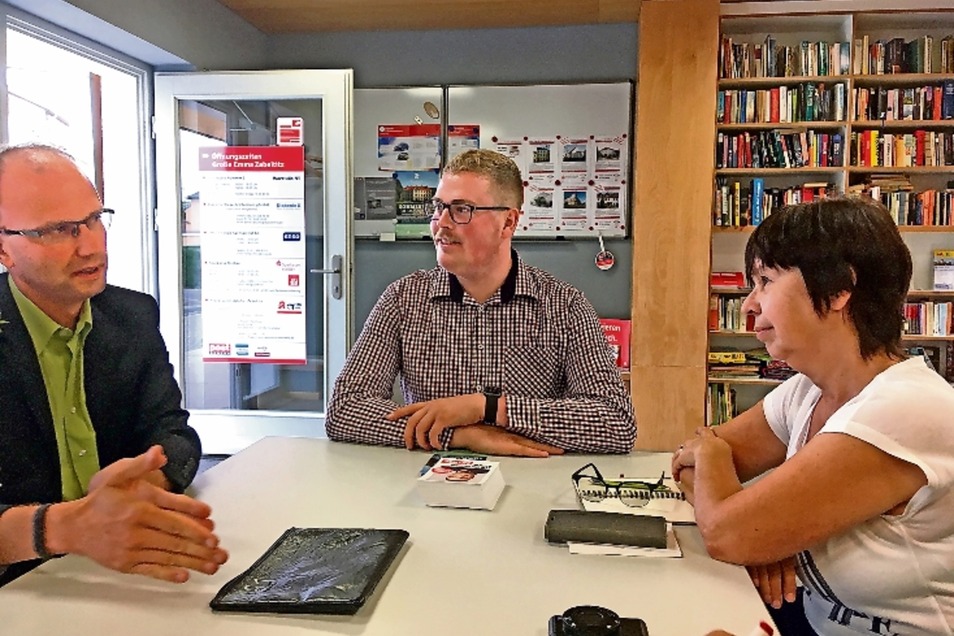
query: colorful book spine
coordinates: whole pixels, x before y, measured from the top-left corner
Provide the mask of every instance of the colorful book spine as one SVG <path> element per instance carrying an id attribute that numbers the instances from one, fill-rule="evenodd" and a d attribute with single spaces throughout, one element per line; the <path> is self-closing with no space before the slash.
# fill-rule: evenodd
<path id="1" fill-rule="evenodd" d="M 762 178 L 753 178 L 751 185 L 751 194 L 752 204 L 751 202 L 752 217 L 751 221 L 753 226 L 757 226 L 763 221 L 763 209 L 764 181 Z"/>

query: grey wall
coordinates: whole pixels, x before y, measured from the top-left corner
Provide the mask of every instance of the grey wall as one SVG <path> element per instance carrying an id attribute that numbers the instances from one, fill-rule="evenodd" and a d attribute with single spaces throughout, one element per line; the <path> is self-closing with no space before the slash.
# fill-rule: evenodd
<path id="1" fill-rule="evenodd" d="M 521 84 L 626 80 L 636 78 L 637 26 L 633 24 L 551 28 L 345 33 L 339 34 L 271 36 L 269 62 L 273 68 L 354 68 L 357 88 L 446 84 Z M 545 269 L 582 290 L 603 317 L 629 317 L 630 311 L 632 250 L 628 239 L 606 241 L 606 245 L 617 257 L 617 266 L 605 273 L 596 268 L 593 260 L 598 250 L 598 241 L 516 241 L 516 247 L 527 262 Z M 411 271 L 435 266 L 434 250 L 429 241 L 388 243 L 359 239 L 355 252 L 355 323 L 357 333 L 381 292 L 390 282 Z"/>
<path id="2" fill-rule="evenodd" d="M 372 32 L 271 36 L 269 62 L 275 68 L 354 68 L 356 87 L 372 87 L 450 83 L 473 84 L 572 82 L 636 79 L 637 25 L 627 24 L 540 28 Z"/>
<path id="3" fill-rule="evenodd" d="M 628 318 L 630 314 L 632 251 L 628 239 L 605 240 L 605 245 L 616 257 L 616 265 L 609 271 L 600 271 L 595 267 L 594 258 L 599 249 L 598 241 L 539 241 L 535 240 L 515 241 L 515 247 L 527 263 L 544 269 L 581 290 L 594 306 L 598 314 L 604 317 Z M 355 334 L 359 332 L 375 302 L 388 284 L 403 274 L 419 269 L 429 269 L 435 267 L 435 250 L 430 241 L 386 243 L 369 239 L 357 241 L 355 253 L 355 286 L 358 290 L 355 300 Z"/>

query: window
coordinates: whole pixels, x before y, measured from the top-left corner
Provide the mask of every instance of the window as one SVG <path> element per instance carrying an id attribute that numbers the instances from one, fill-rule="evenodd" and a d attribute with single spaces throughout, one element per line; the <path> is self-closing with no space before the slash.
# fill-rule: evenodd
<path id="1" fill-rule="evenodd" d="M 8 14 L 5 33 L 6 91 L 6 118 L 3 125 L 5 143 L 41 142 L 61 147 L 74 156 L 101 194 L 105 205 L 117 211 L 109 236 L 110 267 L 108 277 L 110 283 L 152 293 L 156 290 L 151 168 L 147 159 L 151 154 L 151 140 L 147 134 L 149 70 L 144 66 L 51 27 Z"/>

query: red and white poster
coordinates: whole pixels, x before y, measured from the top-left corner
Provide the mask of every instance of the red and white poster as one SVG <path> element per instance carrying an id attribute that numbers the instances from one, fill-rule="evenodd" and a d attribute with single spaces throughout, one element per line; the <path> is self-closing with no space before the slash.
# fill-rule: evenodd
<path id="1" fill-rule="evenodd" d="M 204 362 L 306 364 L 304 157 L 303 146 L 288 145 L 271 147 L 211 147 L 199 149 L 201 220 L 202 329 Z"/>
<path id="2" fill-rule="evenodd" d="M 626 319 L 617 319 L 601 318 L 600 321 L 601 326 L 612 351 L 611 355 L 617 367 L 623 369 L 628 369 L 630 366 L 630 351 L 631 321 Z"/>
<path id="3" fill-rule="evenodd" d="M 301 146 L 304 144 L 303 137 L 304 118 L 300 117 L 276 117 L 277 145 L 282 146 Z"/>

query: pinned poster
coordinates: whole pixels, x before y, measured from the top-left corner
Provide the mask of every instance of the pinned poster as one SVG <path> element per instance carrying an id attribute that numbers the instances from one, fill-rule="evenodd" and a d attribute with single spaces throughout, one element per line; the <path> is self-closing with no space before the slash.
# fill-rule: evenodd
<path id="1" fill-rule="evenodd" d="M 537 138 L 528 140 L 528 153 L 527 172 L 530 174 L 548 173 L 555 174 L 557 170 L 557 161 L 558 157 L 557 140 L 554 138 Z"/>
<path id="2" fill-rule="evenodd" d="M 203 362 L 306 364 L 304 157 L 304 146 L 272 146 L 268 147 L 205 147 L 199 149 L 201 220 L 201 279 L 215 283 L 203 285 L 201 298 Z"/>
<path id="3" fill-rule="evenodd" d="M 277 144 L 280 146 L 303 146 L 303 118 L 299 117 L 279 117 L 276 119 L 277 137 Z"/>
<path id="4" fill-rule="evenodd" d="M 566 178 L 561 181 L 562 208 L 559 221 L 559 229 L 570 231 L 586 231 L 590 225 L 590 199 L 585 178 Z"/>
<path id="5" fill-rule="evenodd" d="M 554 197 L 559 195 L 559 190 L 555 187 L 553 178 L 531 178 L 525 188 L 524 213 L 521 217 L 521 229 L 526 232 L 553 231 L 557 226 L 557 214 Z"/>
<path id="6" fill-rule="evenodd" d="M 480 148 L 480 125 L 448 125 L 448 152 L 447 159 L 448 161 L 457 155 L 469 150 Z"/>
<path id="7" fill-rule="evenodd" d="M 392 175 L 397 185 L 396 219 L 395 232 L 397 237 L 406 238 L 421 238 L 430 236 L 430 215 L 426 210 L 426 204 L 434 197 L 439 181 L 439 175 L 437 170 L 425 170 L 423 171 L 397 171 Z"/>
<path id="8" fill-rule="evenodd" d="M 434 170 L 440 168 L 440 134 L 441 128 L 439 124 L 421 124 L 399 125 L 379 124 L 378 129 L 378 170 L 388 172 Z"/>

